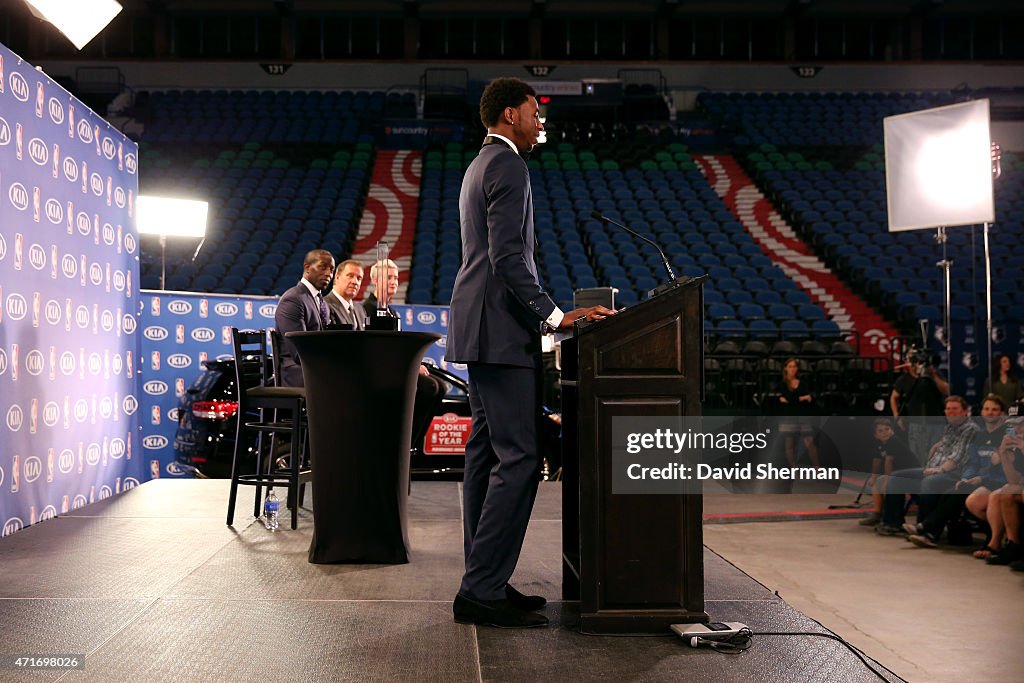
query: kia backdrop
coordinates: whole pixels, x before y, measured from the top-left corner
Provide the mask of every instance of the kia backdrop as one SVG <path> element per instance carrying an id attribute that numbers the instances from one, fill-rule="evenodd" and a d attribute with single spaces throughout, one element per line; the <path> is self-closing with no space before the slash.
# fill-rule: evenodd
<path id="1" fill-rule="evenodd" d="M 0 45 L 0 421 L 0 519 L 3 535 L 138 485 L 146 469 L 140 446 L 135 372 L 140 362 L 137 331 L 138 241 L 133 208 L 138 189 L 138 146 L 41 72 Z"/>

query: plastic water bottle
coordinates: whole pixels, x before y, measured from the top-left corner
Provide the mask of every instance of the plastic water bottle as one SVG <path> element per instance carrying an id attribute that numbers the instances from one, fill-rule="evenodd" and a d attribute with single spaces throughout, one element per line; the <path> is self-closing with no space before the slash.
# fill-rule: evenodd
<path id="1" fill-rule="evenodd" d="M 265 500 L 264 509 L 264 523 L 267 529 L 273 532 L 277 531 L 279 527 L 279 500 L 271 487 L 268 492 Z"/>

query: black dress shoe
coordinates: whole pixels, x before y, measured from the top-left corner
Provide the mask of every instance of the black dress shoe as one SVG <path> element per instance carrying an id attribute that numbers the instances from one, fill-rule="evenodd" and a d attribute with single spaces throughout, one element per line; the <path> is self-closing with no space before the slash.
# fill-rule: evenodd
<path id="1" fill-rule="evenodd" d="M 536 595 L 524 595 L 509 584 L 506 584 L 505 590 L 507 600 L 514 606 L 522 610 L 529 611 L 535 611 L 544 607 L 547 602 L 544 597 Z"/>
<path id="2" fill-rule="evenodd" d="M 476 600 L 458 594 L 453 603 L 454 620 L 458 623 L 487 625 L 503 628 L 524 628 L 541 627 L 548 625 L 548 620 L 545 616 L 522 610 L 516 607 L 508 600 Z"/>

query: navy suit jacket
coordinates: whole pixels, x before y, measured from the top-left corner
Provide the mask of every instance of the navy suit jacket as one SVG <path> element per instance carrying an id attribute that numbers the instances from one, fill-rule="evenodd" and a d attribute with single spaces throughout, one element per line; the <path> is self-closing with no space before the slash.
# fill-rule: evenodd
<path id="1" fill-rule="evenodd" d="M 539 363 L 541 325 L 557 307 L 540 283 L 534 255 L 534 232 L 532 194 L 528 169 L 522 158 L 504 142 L 485 144 L 465 173 L 459 201 L 463 257 L 453 290 L 445 358 L 450 362 L 476 362 L 534 367 Z"/>
<path id="2" fill-rule="evenodd" d="M 304 385 L 300 361 L 293 343 L 284 336 L 287 332 L 313 330 L 321 330 L 321 324 L 318 305 L 314 297 L 301 281 L 297 285 L 286 291 L 279 300 L 275 315 L 275 325 L 282 338 L 281 361 L 282 385 L 287 386 L 300 387 Z"/>
<path id="3" fill-rule="evenodd" d="M 354 329 L 361 330 L 365 329 L 366 325 L 366 318 L 364 310 L 362 306 L 353 302 L 352 310 L 351 314 L 347 311 L 339 298 L 333 292 L 328 294 L 325 298 L 331 314 L 332 323 L 337 323 L 353 325 Z"/>

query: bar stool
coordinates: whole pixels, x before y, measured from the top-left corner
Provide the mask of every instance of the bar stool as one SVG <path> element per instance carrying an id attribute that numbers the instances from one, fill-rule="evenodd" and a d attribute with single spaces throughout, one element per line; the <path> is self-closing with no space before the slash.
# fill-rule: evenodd
<path id="1" fill-rule="evenodd" d="M 231 328 L 235 359 L 235 375 L 239 404 L 227 519 L 227 526 L 233 524 L 238 485 L 255 486 L 254 516 L 259 517 L 263 487 L 287 487 L 289 504 L 291 508 L 291 529 L 297 529 L 298 497 L 300 483 L 308 481 L 310 472 L 301 468 L 307 432 L 304 410 L 305 393 L 303 388 L 272 386 L 267 370 L 267 336 L 265 330 L 240 330 Z M 272 446 L 264 465 L 263 434 L 288 434 L 290 439 L 290 455 L 287 469 L 276 468 Z M 248 434 L 250 430 L 257 432 L 256 459 L 256 473 L 242 474 L 241 469 L 248 452 Z M 278 419 L 278 411 L 289 411 L 290 419 Z"/>

